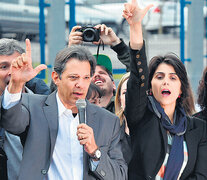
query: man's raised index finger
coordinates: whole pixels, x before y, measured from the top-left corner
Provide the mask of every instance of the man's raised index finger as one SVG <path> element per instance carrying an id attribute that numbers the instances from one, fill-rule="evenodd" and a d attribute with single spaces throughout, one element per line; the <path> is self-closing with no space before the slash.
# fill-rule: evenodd
<path id="1" fill-rule="evenodd" d="M 31 57 L 31 44 L 29 39 L 27 39 L 25 40 L 26 44 L 26 55 L 27 57 Z"/>

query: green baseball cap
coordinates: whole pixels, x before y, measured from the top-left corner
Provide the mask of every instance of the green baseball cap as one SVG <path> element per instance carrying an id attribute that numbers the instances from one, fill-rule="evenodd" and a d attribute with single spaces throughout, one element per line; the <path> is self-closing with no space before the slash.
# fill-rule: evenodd
<path id="1" fill-rule="evenodd" d="M 110 59 L 107 55 L 101 54 L 100 55 L 99 53 L 98 58 L 97 60 L 97 55 L 94 55 L 94 57 L 95 57 L 97 61 L 97 65 L 99 65 L 103 66 L 108 70 L 111 72 L 112 75 L 112 63 Z"/>

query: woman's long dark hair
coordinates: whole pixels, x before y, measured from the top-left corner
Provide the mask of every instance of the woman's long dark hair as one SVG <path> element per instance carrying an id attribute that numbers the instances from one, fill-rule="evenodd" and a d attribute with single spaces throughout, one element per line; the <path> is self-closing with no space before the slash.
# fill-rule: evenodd
<path id="1" fill-rule="evenodd" d="M 156 56 L 151 59 L 149 66 L 149 91 L 151 88 L 151 82 L 154 74 L 156 70 L 161 63 L 164 63 L 172 66 L 174 69 L 181 82 L 181 89 L 182 93 L 180 98 L 177 99 L 177 103 L 181 103 L 185 111 L 188 115 L 192 115 L 195 111 L 194 104 L 194 100 L 192 91 L 189 80 L 188 78 L 186 69 L 184 65 L 178 57 L 178 56 L 172 53 L 171 53 L 164 56 Z"/>
<path id="2" fill-rule="evenodd" d="M 203 72 L 203 74 L 201 80 L 200 80 L 197 92 L 198 96 L 197 103 L 200 105 L 201 109 L 207 108 L 207 67 L 206 67 Z"/>

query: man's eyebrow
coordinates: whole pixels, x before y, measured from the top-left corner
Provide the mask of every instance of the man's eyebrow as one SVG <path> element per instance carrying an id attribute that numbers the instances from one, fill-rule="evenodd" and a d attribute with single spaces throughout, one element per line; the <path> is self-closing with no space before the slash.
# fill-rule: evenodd
<path id="1" fill-rule="evenodd" d="M 72 73 L 70 74 L 67 75 L 77 75 L 79 74 Z"/>
<path id="2" fill-rule="evenodd" d="M 108 73 L 104 70 L 100 70 L 97 72 L 101 73 L 99 72 Z"/>
<path id="3" fill-rule="evenodd" d="M 68 76 L 81 76 L 79 74 L 73 73 L 72 74 L 68 74 Z M 85 74 L 87 75 L 83 75 L 86 76 L 90 76 L 90 74 Z"/>
<path id="4" fill-rule="evenodd" d="M 1 63 L 0 61 L 0 64 L 10 64 L 6 61 L 2 61 Z"/>

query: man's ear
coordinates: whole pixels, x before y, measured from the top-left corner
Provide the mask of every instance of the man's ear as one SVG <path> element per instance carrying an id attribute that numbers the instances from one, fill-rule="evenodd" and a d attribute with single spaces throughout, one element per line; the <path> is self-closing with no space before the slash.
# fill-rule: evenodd
<path id="1" fill-rule="evenodd" d="M 114 80 L 113 83 L 113 90 L 116 91 L 116 86 Z"/>
<path id="2" fill-rule="evenodd" d="M 57 85 L 58 84 L 60 79 L 58 74 L 56 73 L 58 72 L 53 71 L 52 74 L 52 79 L 55 85 L 56 84 Z"/>

